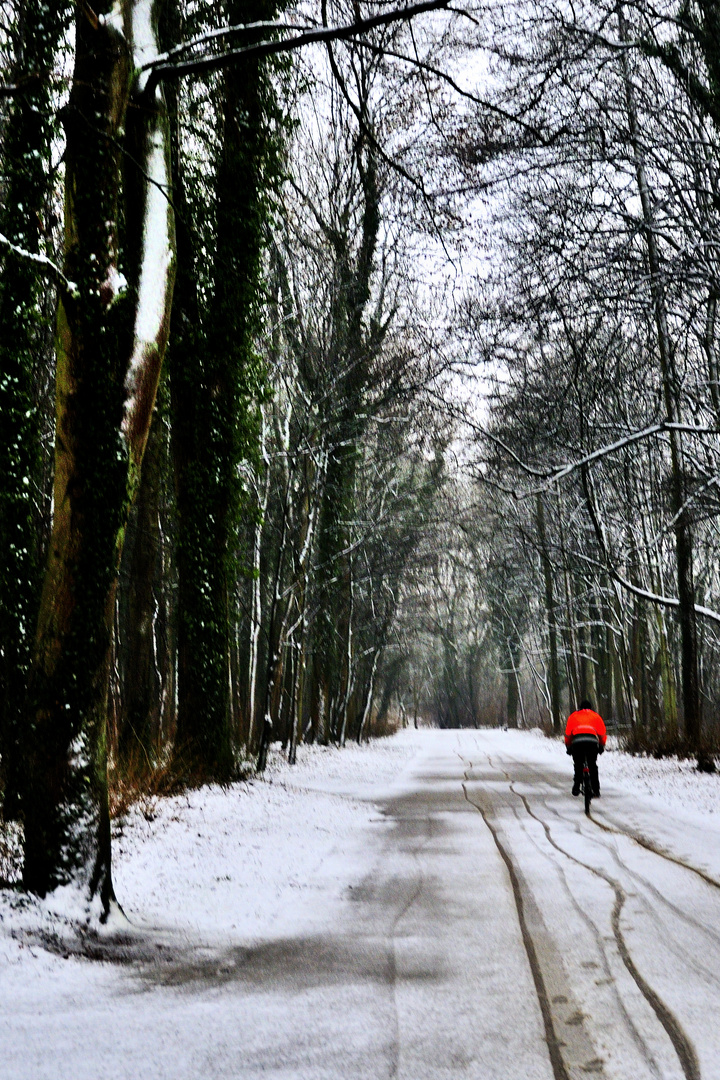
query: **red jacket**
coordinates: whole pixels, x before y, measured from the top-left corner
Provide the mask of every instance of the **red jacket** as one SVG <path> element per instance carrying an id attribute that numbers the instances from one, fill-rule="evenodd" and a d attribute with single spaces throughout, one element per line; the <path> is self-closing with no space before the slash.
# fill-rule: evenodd
<path id="1" fill-rule="evenodd" d="M 565 734 L 565 743 L 568 747 L 575 735 L 593 734 L 598 737 L 600 746 L 605 747 L 607 735 L 605 725 L 600 715 L 590 708 L 574 711 L 568 718 Z"/>

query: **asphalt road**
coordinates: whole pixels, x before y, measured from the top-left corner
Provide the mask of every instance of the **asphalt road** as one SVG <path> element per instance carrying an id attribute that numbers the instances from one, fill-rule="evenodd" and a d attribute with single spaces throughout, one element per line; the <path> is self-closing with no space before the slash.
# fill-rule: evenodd
<path id="1" fill-rule="evenodd" d="M 484 747 L 480 739 L 477 751 L 460 750 L 466 764 L 464 792 L 492 833 L 512 883 L 517 916 L 542 1012 L 545 1038 L 555 1078 L 588 1076 L 718 1078 L 720 1073 L 720 882 L 697 865 L 676 854 L 678 826 L 665 810 L 639 805 L 632 792 L 611 790 L 592 806 L 589 819 L 583 814 L 579 799 L 568 798 L 569 770 L 530 762 L 499 749 Z"/>
<path id="2" fill-rule="evenodd" d="M 588 819 L 570 792 L 570 768 L 565 761 L 517 754 L 518 741 L 502 740 L 502 732 L 438 732 L 415 761 L 400 790 L 381 804 L 362 879 L 348 882 L 338 918 L 307 936 L 236 949 L 193 951 L 140 967 L 146 986 L 235 997 L 243 1033 L 243 1058 L 214 1076 L 308 1078 L 535 1080 L 578 1080 L 592 1076 L 623 1080 L 720 1078 L 720 881 L 678 852 L 678 825 L 625 791 L 606 789 Z"/>
<path id="3" fill-rule="evenodd" d="M 660 1080 L 720 1080 L 720 821 L 687 809 L 674 812 L 613 776 L 611 756 L 600 760 L 603 795 L 586 818 L 580 800 L 570 797 L 571 767 L 558 742 L 498 731 L 418 732 L 416 756 L 390 789 L 343 780 L 330 799 L 305 788 L 303 805 L 325 815 L 303 870 L 280 876 L 276 922 L 270 911 L 256 940 L 220 924 L 214 937 L 178 921 L 78 941 L 75 951 L 63 937 L 56 950 L 28 935 L 12 946 L 0 938 L 0 992 L 5 988 L 0 1024 L 0 1080 L 316 1080 Z M 340 827 L 342 800 L 351 800 L 357 828 Z M 178 893 L 167 905 L 168 914 L 182 915 L 182 871 L 178 868 Z M 239 798 L 237 819 L 222 826 L 243 833 Z M 207 872 L 207 904 L 213 896 L 213 873 Z M 35 981 L 25 988 L 23 971 Z"/>

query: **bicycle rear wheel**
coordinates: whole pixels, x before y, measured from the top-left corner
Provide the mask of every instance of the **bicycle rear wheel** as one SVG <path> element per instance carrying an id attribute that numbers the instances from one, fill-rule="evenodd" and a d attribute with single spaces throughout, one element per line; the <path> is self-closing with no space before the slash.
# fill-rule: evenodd
<path id="1" fill-rule="evenodd" d="M 590 806 L 592 798 L 592 787 L 588 764 L 586 760 L 584 767 L 583 776 L 583 792 L 585 813 L 589 816 L 590 812 Z"/>

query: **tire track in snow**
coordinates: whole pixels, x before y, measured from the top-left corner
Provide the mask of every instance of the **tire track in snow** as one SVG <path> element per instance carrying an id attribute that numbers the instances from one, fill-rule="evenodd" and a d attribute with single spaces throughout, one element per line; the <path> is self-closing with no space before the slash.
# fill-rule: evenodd
<path id="1" fill-rule="evenodd" d="M 673 903 L 646 877 L 626 864 L 614 848 L 606 847 L 606 851 L 610 854 L 619 869 L 637 884 L 641 892 L 641 902 L 649 915 L 661 920 L 661 914 L 652 908 L 645 893 L 650 893 L 660 905 L 670 911 L 673 917 L 704 936 L 715 950 L 720 946 L 720 934 Z M 697 875 L 707 884 L 718 888 L 718 883 L 708 878 L 694 867 L 672 856 L 648 842 L 643 844 L 640 837 L 622 828 L 611 828 L 604 825 L 596 818 L 590 817 L 591 822 L 608 834 L 633 841 L 657 856 Z M 719 965 L 701 963 L 692 959 L 682 947 L 673 944 L 671 938 L 665 937 L 665 946 L 672 955 L 692 973 L 715 987 L 720 986 Z M 576 822 L 561 814 L 555 806 L 549 805 L 543 799 L 543 808 L 564 826 L 572 826 L 576 833 L 586 839 L 593 839 L 584 832 L 582 826 L 588 817 L 578 817 Z M 543 782 L 552 788 L 541 772 L 528 763 L 512 759 L 512 764 L 521 765 L 543 778 Z M 498 769 L 504 774 L 509 783 L 516 783 L 502 766 L 496 765 Z M 520 793 L 514 792 L 521 799 Z"/>
<path id="2" fill-rule="evenodd" d="M 579 918 L 585 923 L 594 939 L 602 960 L 603 970 L 608 980 L 612 985 L 612 992 L 618 1009 L 624 1021 L 631 1038 L 652 1074 L 661 1080 L 661 1072 L 653 1054 L 639 1030 L 620 993 L 608 962 L 607 955 L 599 929 L 578 901 L 568 883 L 566 873 L 557 860 L 552 860 L 570 902 Z M 540 845 L 528 834 L 537 850 L 541 851 Z M 519 823 L 519 815 L 515 814 Z M 549 857 L 545 851 L 545 857 Z"/>
<path id="3" fill-rule="evenodd" d="M 527 923 L 523 893 L 515 866 L 497 831 L 483 807 L 473 801 L 468 794 L 467 784 L 470 780 L 469 774 L 473 767 L 472 763 L 464 762 L 468 767 L 465 772 L 462 787 L 466 801 L 480 813 L 486 826 L 491 834 L 497 849 L 507 869 L 515 902 L 523 942 L 530 967 L 541 1012 L 552 1070 L 555 1080 L 571 1080 L 562 1056 L 559 1039 L 555 1029 L 549 997 L 534 943 Z"/>
<path id="4" fill-rule="evenodd" d="M 720 882 L 704 871 L 688 863 L 664 850 L 643 835 L 626 829 L 615 822 L 611 825 L 606 824 L 596 818 L 592 818 L 593 822 L 602 830 L 608 833 L 625 836 L 652 853 L 696 875 L 713 888 L 720 889 Z"/>
<path id="5" fill-rule="evenodd" d="M 398 975 L 397 956 L 397 928 L 412 907 L 417 901 L 423 890 L 425 882 L 425 874 L 420 855 L 432 838 L 432 819 L 429 815 L 426 819 L 427 831 L 424 839 L 419 848 L 413 848 L 411 853 L 418 867 L 418 881 L 415 889 L 393 921 L 391 932 L 389 953 L 390 967 L 390 974 L 392 981 L 392 995 L 395 1018 L 395 1052 L 391 1061 L 390 1080 L 394 1080 L 399 1074 L 401 1059 L 401 1043 L 400 1020 L 397 995 L 397 979 Z"/>
<path id="6" fill-rule="evenodd" d="M 562 855 L 604 881 L 614 890 L 615 898 L 611 923 L 619 953 L 626 968 L 657 1017 L 671 1041 L 687 1080 L 702 1080 L 699 1064 L 693 1044 L 670 1009 L 647 982 L 636 967 L 624 938 L 620 922 L 623 907 L 626 900 L 626 895 L 620 883 L 601 870 L 588 864 L 565 850 L 554 839 L 548 824 L 532 810 L 526 797 L 515 790 L 514 783 L 503 769 L 509 782 L 510 790 L 521 800 L 528 814 L 541 825 L 550 844 Z"/>
<path id="7" fill-rule="evenodd" d="M 613 824 L 607 824 L 590 813 L 589 817 L 597 827 L 608 833 L 625 836 L 650 852 L 696 875 L 709 885 L 720 890 L 720 881 L 701 869 L 673 855 L 643 835 L 621 825 L 608 814 L 608 819 Z M 538 768 L 530 763 L 511 758 L 512 764 L 517 764 L 542 777 L 543 782 L 551 786 L 545 774 Z M 510 782 L 510 775 L 500 766 L 492 766 L 499 768 Z M 565 789 L 560 785 L 556 785 L 560 791 Z M 488 760 L 492 763 L 491 759 L 488 755 Z"/>
<path id="8" fill-rule="evenodd" d="M 660 858 L 694 874 L 711 887 L 720 889 L 720 882 L 698 868 L 671 854 L 645 837 L 618 824 L 616 820 L 611 818 L 612 826 L 606 824 L 590 813 L 587 818 L 601 830 L 610 835 L 624 837 Z M 652 893 L 659 902 L 687 925 L 703 934 L 716 946 L 720 945 L 720 934 L 673 904 L 643 875 L 627 866 L 616 851 L 608 849 L 618 866 L 643 888 Z M 542 771 L 531 764 L 511 757 L 512 763 L 527 769 L 542 778 L 543 783 L 550 785 Z M 710 981 L 719 982 L 707 968 L 690 965 L 699 974 Z M 515 783 L 502 765 L 493 763 L 489 754 L 488 759 L 492 766 L 502 772 L 509 784 Z M 545 807 L 561 822 L 567 824 L 569 820 L 552 807 Z M 582 820 L 578 819 L 574 829 L 582 835 Z M 688 958 L 678 954 L 685 963 L 689 963 Z"/>
<path id="9" fill-rule="evenodd" d="M 620 870 L 628 876 L 638 887 L 640 891 L 639 898 L 648 914 L 656 919 L 659 925 L 672 927 L 672 922 L 668 924 L 662 913 L 652 907 L 648 895 L 659 905 L 670 912 L 673 921 L 681 921 L 695 932 L 702 934 L 711 947 L 720 948 L 720 933 L 676 905 L 645 875 L 627 865 L 614 847 L 607 849 Z M 696 974 L 720 988 L 719 964 L 710 965 L 691 960 L 679 945 L 673 946 L 666 936 L 665 945 L 672 952 Z M 616 835 L 626 835 L 619 831 Z"/>
<path id="10" fill-rule="evenodd" d="M 389 1080 L 395 1080 L 400 1074 L 402 1051 L 399 1010 L 397 997 L 398 977 L 397 948 L 397 932 L 399 925 L 422 894 L 425 884 L 425 872 L 421 857 L 422 853 L 433 837 L 433 820 L 431 815 L 424 815 L 422 819 L 426 826 L 425 834 L 421 843 L 407 849 L 417 866 L 417 877 L 415 888 L 392 919 L 392 924 L 386 932 L 388 940 L 387 954 L 388 960 L 388 981 L 390 985 L 394 1020 L 393 1047 L 389 1057 Z M 390 818 L 396 826 L 412 819 L 411 815 L 399 815 Z"/>

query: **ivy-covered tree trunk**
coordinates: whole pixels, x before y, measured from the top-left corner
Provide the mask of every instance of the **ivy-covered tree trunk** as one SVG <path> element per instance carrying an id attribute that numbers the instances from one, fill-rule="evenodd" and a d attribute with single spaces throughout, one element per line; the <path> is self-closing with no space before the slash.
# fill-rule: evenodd
<path id="1" fill-rule="evenodd" d="M 0 233 L 8 242 L 0 247 L 0 459 L 3 463 L 0 485 L 0 763 L 5 817 L 18 815 L 23 747 L 23 717 L 26 704 L 26 690 L 40 582 L 39 536 L 40 462 L 38 404 L 35 398 L 34 377 L 48 328 L 43 312 L 42 294 L 49 288 L 36 263 L 12 250 L 9 245 L 35 256 L 44 254 L 42 232 L 51 186 L 49 162 L 55 130 L 49 79 L 69 16 L 69 4 L 48 5 L 44 0 L 27 0 L 18 13 L 15 47 L 16 66 L 9 79 L 21 89 L 11 102 L 0 161 L 2 173 Z"/>
<path id="2" fill-rule="evenodd" d="M 53 524 L 39 615 L 30 687 L 31 707 L 25 812 L 24 884 L 41 896 L 61 884 L 76 884 L 102 916 L 113 898 L 107 784 L 106 718 L 109 652 L 118 565 L 127 510 L 138 482 L 166 339 L 173 278 L 172 213 L 165 193 L 168 185 L 166 126 L 160 93 L 147 90 L 134 71 L 155 52 L 152 2 L 126 2 L 119 8 L 81 9 L 77 15 L 75 72 L 64 120 L 66 131 L 66 276 L 73 284 L 62 296 L 58 325 L 56 445 Z M 123 137 L 130 139 L 144 182 L 122 186 Z"/>
<path id="3" fill-rule="evenodd" d="M 346 678 L 349 674 L 345 656 L 351 628 L 350 568 L 348 554 L 350 543 L 350 527 L 356 513 L 353 496 L 359 426 L 353 419 L 355 411 L 361 412 L 361 395 L 354 395 L 352 406 L 347 400 L 343 405 L 343 415 L 335 430 L 334 445 L 329 452 L 327 473 L 320 514 L 317 571 L 320 594 L 320 609 L 317 617 L 314 647 L 314 667 L 312 713 L 318 741 L 324 743 L 339 736 L 337 725 L 339 707 L 345 695 Z"/>
<path id="4" fill-rule="evenodd" d="M 216 179 L 217 218 L 210 301 L 203 310 L 198 304 L 199 332 L 184 335 L 183 345 L 173 350 L 172 376 L 173 430 L 179 524 L 178 559 L 178 726 L 175 752 L 178 766 L 198 776 L 226 779 L 232 774 L 235 729 L 230 688 L 230 641 L 237 558 L 237 536 L 242 497 L 238 465 L 256 455 L 259 438 L 258 396 L 262 391 L 262 377 L 253 345 L 260 311 L 261 265 L 267 209 L 266 185 L 274 151 L 271 121 L 275 101 L 264 61 L 252 58 L 225 71 L 222 144 Z M 277 9 L 273 2 L 240 3 L 234 0 L 225 9 L 230 24 L 270 19 Z M 204 197 L 199 193 L 187 193 L 187 199 Z"/>
<path id="5" fill-rule="evenodd" d="M 149 434 L 136 501 L 129 518 L 121 567 L 118 609 L 120 631 L 116 645 L 120 671 L 122 710 L 119 727 L 118 745 L 120 760 L 125 764 L 143 771 L 151 771 L 157 761 L 158 739 L 162 720 L 163 692 L 168 676 L 166 659 L 157 625 L 161 611 L 166 605 L 161 574 L 166 565 L 163 556 L 163 538 L 161 524 L 161 501 L 164 475 L 167 471 L 167 430 L 158 406 Z M 162 611 L 162 623 L 167 624 L 167 611 Z"/>
<path id="6" fill-rule="evenodd" d="M 356 237 L 328 228 L 336 266 L 337 285 L 333 313 L 332 363 L 339 373 L 331 400 L 336 414 L 328 419 L 332 433 L 329 439 L 328 463 L 320 515 L 318 545 L 318 575 L 322 607 L 317 618 L 311 710 L 315 728 L 320 742 L 340 736 L 342 702 L 347 700 L 351 670 L 347 658 L 351 650 L 351 572 L 350 561 L 351 525 L 355 518 L 355 481 L 360 441 L 366 425 L 364 402 L 373 361 L 382 343 L 384 333 L 378 325 L 365 326 L 380 223 L 380 197 L 375 150 L 364 131 L 357 137 L 356 156 L 362 199 L 362 225 L 356 254 L 352 252 Z"/>

